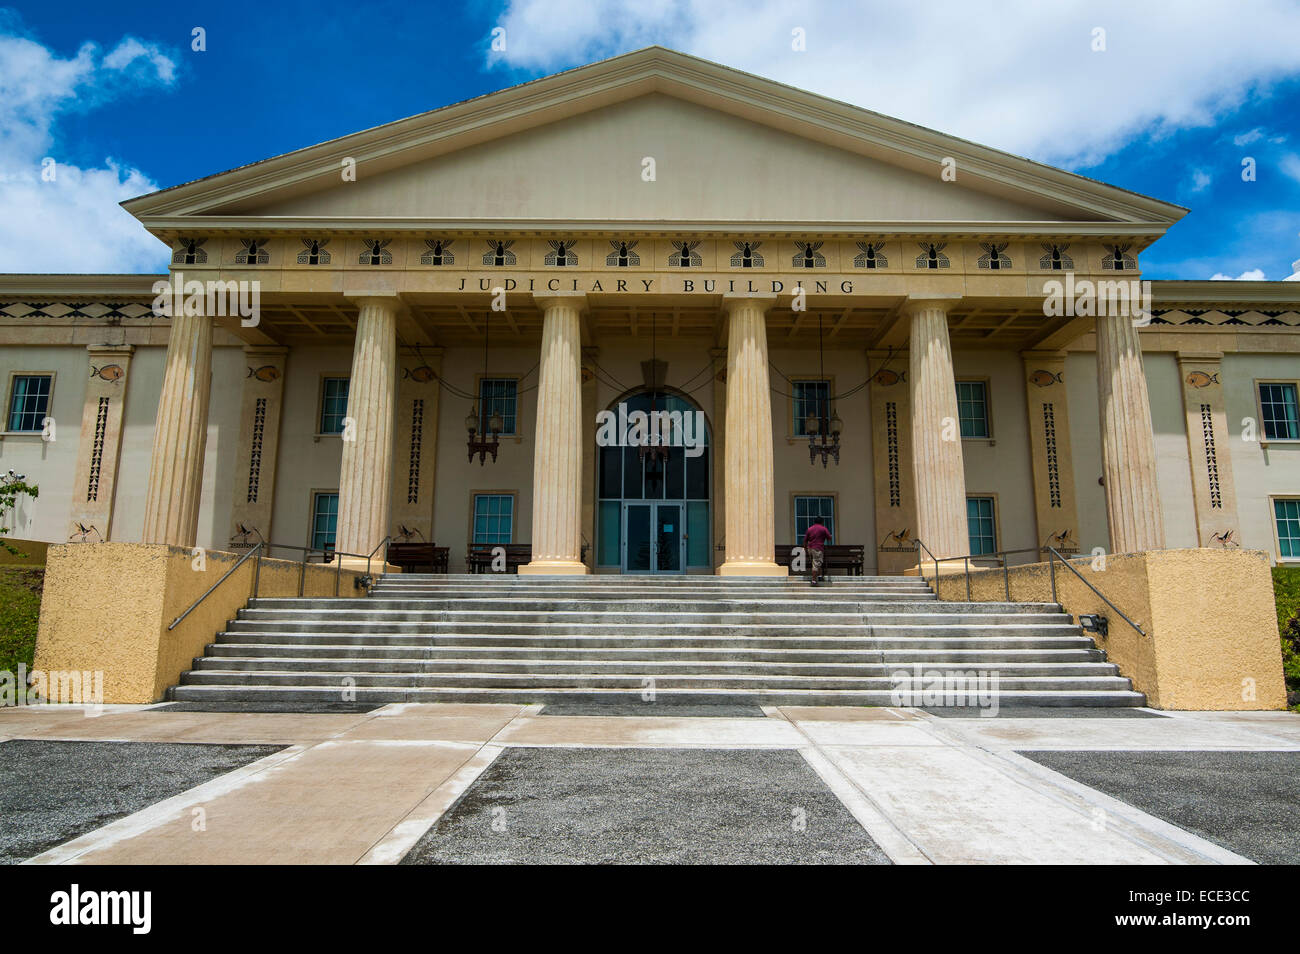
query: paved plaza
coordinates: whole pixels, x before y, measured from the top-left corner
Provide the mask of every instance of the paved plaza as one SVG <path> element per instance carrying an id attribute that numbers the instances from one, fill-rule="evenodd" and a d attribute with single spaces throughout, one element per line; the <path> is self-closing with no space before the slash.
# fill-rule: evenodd
<path id="1" fill-rule="evenodd" d="M 6 798 L 0 817 L 0 861 L 42 864 L 473 863 L 1019 863 L 1186 864 L 1297 863 L 1300 851 L 1290 785 L 1300 768 L 1300 717 L 1289 713 L 1117 712 L 1003 709 L 999 716 L 889 708 L 669 708 L 648 704 L 596 715 L 587 710 L 507 705 L 390 705 L 354 712 L 209 712 L 142 706 L 112 706 L 92 718 L 76 707 L 20 707 L 0 711 L 0 765 Z"/>

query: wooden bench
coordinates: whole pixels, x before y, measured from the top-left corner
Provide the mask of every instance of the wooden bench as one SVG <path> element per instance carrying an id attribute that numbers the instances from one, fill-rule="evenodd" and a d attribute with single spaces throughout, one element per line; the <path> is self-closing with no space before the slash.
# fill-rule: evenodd
<path id="1" fill-rule="evenodd" d="M 493 550 L 500 546 L 505 548 L 505 572 L 517 574 L 518 566 L 531 562 L 531 544 L 471 544 L 468 550 L 466 560 L 468 571 L 472 573 L 493 573 Z"/>
<path id="2" fill-rule="evenodd" d="M 449 547 L 437 547 L 431 542 L 394 542 L 389 544 L 387 555 L 387 562 L 392 565 L 401 567 L 403 572 L 420 573 L 448 573 Z"/>
<path id="3" fill-rule="evenodd" d="M 865 545 L 839 544 L 827 544 L 824 549 L 824 572 L 829 573 L 837 569 L 843 569 L 846 575 L 863 575 L 864 567 Z M 794 545 L 777 545 L 775 549 L 775 562 L 779 565 L 790 567 L 792 562 Z"/>
<path id="4" fill-rule="evenodd" d="M 531 544 L 510 544 L 471 544 L 468 550 L 466 560 L 467 568 L 470 573 L 489 573 L 494 572 L 492 568 L 493 556 L 492 552 L 497 546 L 505 547 L 505 573 L 518 573 L 518 566 L 531 562 Z M 589 546 L 584 543 L 581 547 L 580 559 L 585 562 Z"/>

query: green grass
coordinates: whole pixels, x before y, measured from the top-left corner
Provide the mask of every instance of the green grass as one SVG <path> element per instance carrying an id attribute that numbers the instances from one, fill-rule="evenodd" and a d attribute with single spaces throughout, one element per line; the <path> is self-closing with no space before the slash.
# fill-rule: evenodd
<path id="1" fill-rule="evenodd" d="M 19 664 L 24 664 L 30 669 L 33 663 L 44 573 L 44 566 L 31 567 L 0 565 L 0 671 L 16 671 Z"/>
<path id="2" fill-rule="evenodd" d="M 1281 636 L 1284 673 L 1288 691 L 1300 691 L 1300 567 L 1290 566 L 1276 566 L 1272 571 L 1279 630 Z M 1295 706 L 1296 711 L 1300 711 L 1300 706 Z"/>

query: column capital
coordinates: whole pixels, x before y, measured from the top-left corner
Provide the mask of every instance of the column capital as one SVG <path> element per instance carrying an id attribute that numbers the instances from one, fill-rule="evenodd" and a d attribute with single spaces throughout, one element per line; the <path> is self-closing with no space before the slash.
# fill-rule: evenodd
<path id="1" fill-rule="evenodd" d="M 942 296 L 930 295 L 928 296 L 909 297 L 904 300 L 901 311 L 908 316 L 914 316 L 918 311 L 937 309 L 946 313 L 950 311 L 960 303 L 963 295 Z"/>
<path id="2" fill-rule="evenodd" d="M 344 296 L 350 304 L 358 308 L 367 306 L 385 308 L 390 309 L 396 313 L 408 308 L 401 295 L 395 291 L 382 289 L 363 289 L 344 292 Z"/>
<path id="3" fill-rule="evenodd" d="M 752 293 L 738 292 L 724 292 L 722 296 L 722 308 L 729 313 L 734 309 L 746 305 L 758 305 L 764 313 L 776 305 L 779 296 L 775 293 L 767 292 L 756 292 Z"/>
<path id="4" fill-rule="evenodd" d="M 577 291 L 560 291 L 533 291 L 532 295 L 534 303 L 544 311 L 551 308 L 562 307 L 566 306 L 575 308 L 581 312 L 589 311 L 589 305 L 586 292 Z"/>

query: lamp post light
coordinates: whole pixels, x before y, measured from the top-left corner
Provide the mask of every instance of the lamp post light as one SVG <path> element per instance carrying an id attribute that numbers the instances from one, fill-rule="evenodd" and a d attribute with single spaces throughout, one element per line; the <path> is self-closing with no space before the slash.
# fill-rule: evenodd
<path id="1" fill-rule="evenodd" d="M 840 440 L 843 424 L 837 413 L 833 413 L 829 420 L 810 413 L 804 421 L 805 432 L 809 439 L 810 464 L 815 463 L 819 453 L 824 467 L 828 467 L 828 460 L 833 457 L 838 467 L 840 460 Z"/>
<path id="2" fill-rule="evenodd" d="M 504 425 L 502 416 L 498 413 L 493 413 L 487 421 L 486 428 L 479 439 L 475 437 L 479 433 L 480 419 L 476 408 L 472 407 L 464 422 L 468 433 L 468 461 L 472 462 L 474 455 L 478 453 L 481 466 L 485 464 L 486 457 L 490 453 L 495 464 L 500 443 L 499 437 Z M 491 440 L 486 440 L 490 432 Z"/>

